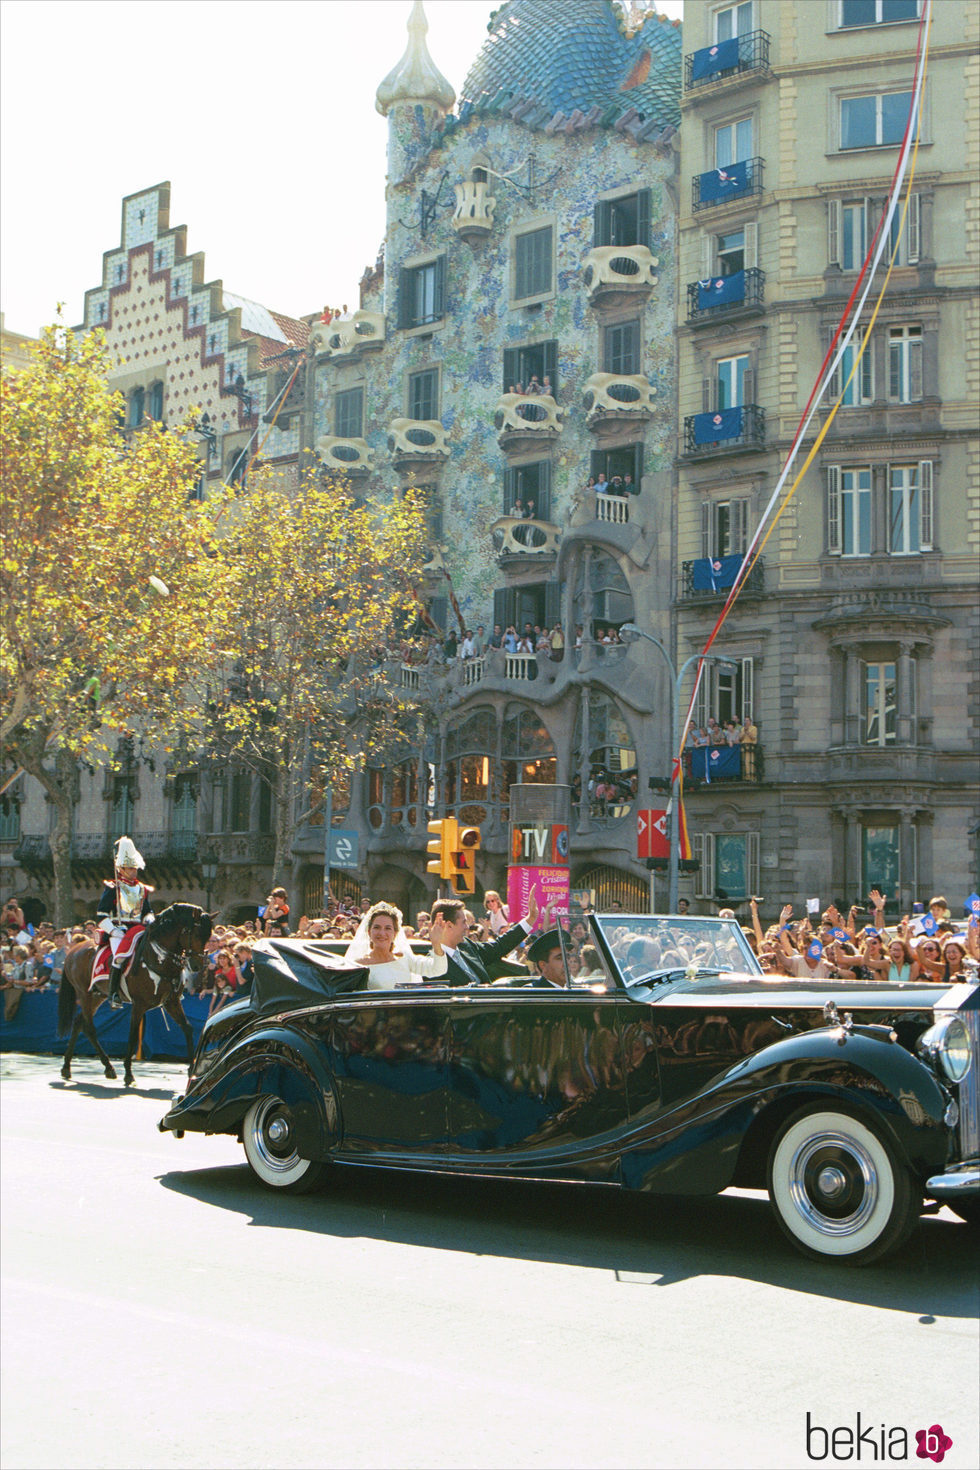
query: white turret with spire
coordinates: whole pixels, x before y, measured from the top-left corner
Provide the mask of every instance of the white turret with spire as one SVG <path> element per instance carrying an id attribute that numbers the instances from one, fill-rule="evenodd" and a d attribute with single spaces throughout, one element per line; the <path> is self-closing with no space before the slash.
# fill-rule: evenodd
<path id="1" fill-rule="evenodd" d="M 428 27 L 421 0 L 415 0 L 407 25 L 409 39 L 404 55 L 380 85 L 376 95 L 376 108 L 383 116 L 387 116 L 392 106 L 398 102 L 431 104 L 443 115 L 451 109 L 455 101 L 455 91 L 431 60 L 425 39 Z"/>

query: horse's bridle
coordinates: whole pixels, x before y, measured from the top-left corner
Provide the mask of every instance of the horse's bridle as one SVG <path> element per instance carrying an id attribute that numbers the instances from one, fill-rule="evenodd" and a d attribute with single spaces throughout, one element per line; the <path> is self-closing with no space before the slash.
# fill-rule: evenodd
<path id="1" fill-rule="evenodd" d="M 148 936 L 142 960 L 144 966 L 154 983 L 154 995 L 158 994 L 160 986 L 165 980 L 176 992 L 181 988 L 179 982 L 189 950 L 186 944 L 175 950 L 167 950 L 158 944 L 154 938 Z M 152 950 L 161 965 L 161 973 L 152 968 L 146 957 L 146 949 Z M 168 962 L 175 967 L 170 975 L 162 973 Z M 197 967 L 198 975 L 204 965 Z"/>

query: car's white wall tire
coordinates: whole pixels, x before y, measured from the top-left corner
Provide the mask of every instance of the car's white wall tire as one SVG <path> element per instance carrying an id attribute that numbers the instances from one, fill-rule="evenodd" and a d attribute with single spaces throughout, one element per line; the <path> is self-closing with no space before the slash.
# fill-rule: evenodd
<path id="1" fill-rule="evenodd" d="M 254 1174 L 267 1187 L 283 1192 L 302 1193 L 315 1189 L 322 1181 L 326 1167 L 322 1162 L 306 1160 L 300 1157 L 292 1140 L 292 1121 L 289 1107 L 278 1097 L 266 1095 L 251 1104 L 242 1126 L 242 1140 L 247 1161 Z"/>
<path id="2" fill-rule="evenodd" d="M 922 1206 L 908 1171 L 891 1144 L 866 1122 L 842 1108 L 813 1103 L 791 1116 L 777 1134 L 770 1153 L 768 1179 L 770 1200 L 780 1226 L 791 1241 L 808 1256 L 848 1264 L 867 1264 L 899 1246 L 914 1227 Z"/>

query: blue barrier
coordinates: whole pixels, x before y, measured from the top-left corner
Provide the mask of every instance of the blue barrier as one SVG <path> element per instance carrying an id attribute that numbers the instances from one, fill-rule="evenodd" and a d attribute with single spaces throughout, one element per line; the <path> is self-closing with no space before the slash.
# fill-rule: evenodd
<path id="1" fill-rule="evenodd" d="M 67 1034 L 59 1037 L 57 1027 L 57 990 L 51 989 L 37 992 L 25 992 L 13 1019 L 0 1018 L 0 1051 L 60 1055 L 66 1050 Z M 148 1060 L 187 1060 L 184 1039 L 178 1024 L 158 1008 L 146 1013 L 141 1056 Z M 125 1052 L 130 1027 L 130 1006 L 115 1011 L 104 1003 L 95 1014 L 94 1025 L 100 1042 L 110 1057 L 122 1057 Z M 186 994 L 183 1000 L 185 1014 L 191 1026 L 195 1047 L 207 1015 L 209 1000 Z M 79 1035 L 75 1056 L 95 1057 L 95 1051 L 83 1033 Z"/>

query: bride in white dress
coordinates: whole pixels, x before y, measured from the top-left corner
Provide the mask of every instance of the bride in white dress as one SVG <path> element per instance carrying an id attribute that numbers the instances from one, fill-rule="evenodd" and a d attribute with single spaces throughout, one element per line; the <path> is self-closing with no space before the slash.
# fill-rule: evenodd
<path id="1" fill-rule="evenodd" d="M 370 968 L 367 989 L 390 989 L 399 984 L 417 983 L 446 976 L 448 960 L 441 946 L 446 924 L 439 916 L 433 921 L 429 936 L 432 948 L 431 954 L 416 955 L 402 927 L 403 916 L 395 905 L 382 901 L 373 905 L 363 916 L 356 933 L 346 951 L 346 959 Z"/>

